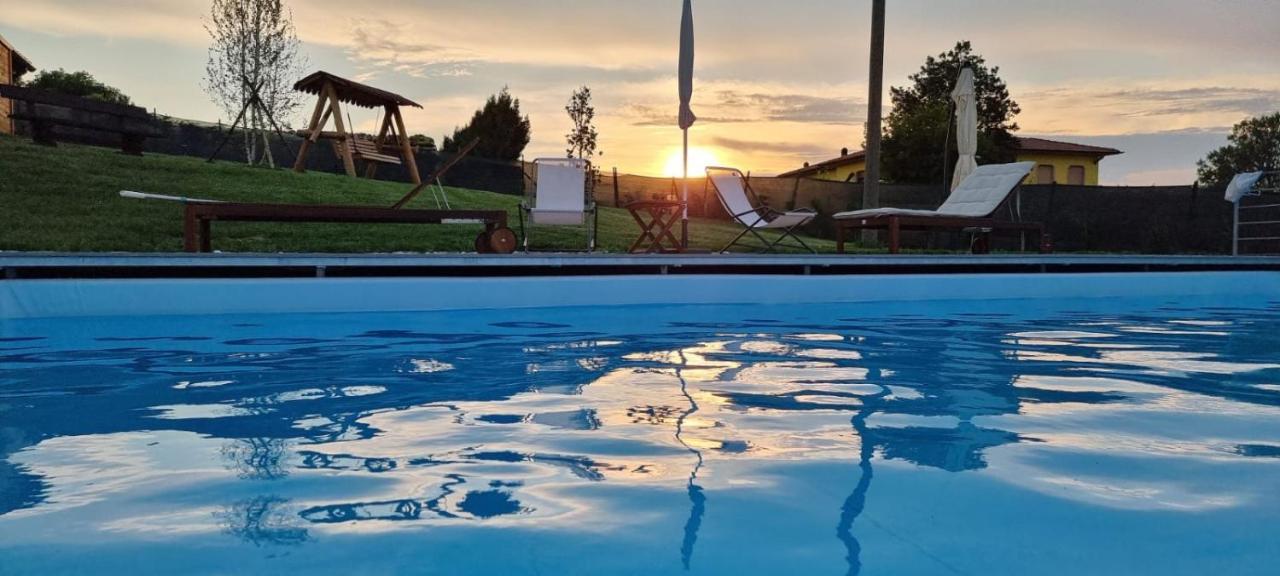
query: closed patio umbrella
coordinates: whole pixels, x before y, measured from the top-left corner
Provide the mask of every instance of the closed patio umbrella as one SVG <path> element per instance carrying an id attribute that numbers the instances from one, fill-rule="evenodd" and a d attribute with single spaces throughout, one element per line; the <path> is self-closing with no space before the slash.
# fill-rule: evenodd
<path id="1" fill-rule="evenodd" d="M 955 106 L 958 152 L 959 158 L 953 174 L 951 189 L 953 190 L 977 168 L 976 156 L 977 148 L 977 108 L 974 84 L 974 76 L 971 68 L 965 67 L 961 71 L 959 78 L 951 96 Z"/>
<path id="2" fill-rule="evenodd" d="M 682 220 L 682 249 L 688 249 L 688 130 L 697 120 L 690 107 L 693 91 L 694 47 L 694 29 L 691 0 L 684 0 L 681 25 L 678 79 L 680 104 L 678 122 L 683 132 L 683 162 L 684 166 L 682 196 L 683 207 Z"/>

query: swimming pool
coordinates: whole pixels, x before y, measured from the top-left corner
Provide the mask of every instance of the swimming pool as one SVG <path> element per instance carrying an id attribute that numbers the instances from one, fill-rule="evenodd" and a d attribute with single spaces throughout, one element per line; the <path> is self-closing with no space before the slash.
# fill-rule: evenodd
<path id="1" fill-rule="evenodd" d="M 721 278 L 719 299 L 768 303 L 711 305 L 698 278 L 658 281 L 676 306 L 547 307 L 555 301 L 597 303 L 596 283 L 560 283 L 511 295 L 529 308 L 374 311 L 383 288 L 410 303 L 428 298 L 412 282 L 290 285 L 237 311 L 226 301 L 207 305 L 216 315 L 185 316 L 146 295 L 156 283 L 44 284 L 80 294 L 77 308 L 37 301 L 56 297 L 8 294 L 11 317 L 0 324 L 0 574 L 126 573 L 732 574 L 1270 574 L 1280 551 L 1273 527 L 1280 509 L 1280 302 L 1274 273 L 1230 275 L 994 278 L 1007 298 L 981 298 L 959 279 L 859 285 L 887 292 L 859 297 L 791 290 L 810 281 L 787 279 L 752 286 Z M 322 312 L 339 285 L 367 294 L 347 313 Z M 225 285 L 271 293 L 270 282 Z M 502 292 L 505 280 L 474 291 Z M 294 313 L 262 313 L 275 304 Z"/>

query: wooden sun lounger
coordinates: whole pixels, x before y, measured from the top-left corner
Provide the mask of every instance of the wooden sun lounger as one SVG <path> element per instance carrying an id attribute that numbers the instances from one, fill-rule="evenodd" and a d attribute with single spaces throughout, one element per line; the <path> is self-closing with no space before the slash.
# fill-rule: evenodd
<path id="1" fill-rule="evenodd" d="M 1038 222 L 1017 222 L 988 218 L 949 217 L 941 216 L 919 217 L 894 215 L 888 215 L 836 221 L 837 235 L 837 253 L 844 253 L 846 239 L 850 232 L 863 229 L 888 230 L 888 245 L 890 254 L 900 254 L 900 231 L 927 231 L 945 229 L 975 232 L 975 239 L 971 247 L 974 254 L 984 254 L 990 251 L 990 234 L 995 233 L 1011 233 L 1022 234 L 1031 233 L 1035 244 L 1043 254 L 1051 251 L 1045 237 L 1044 224 Z"/>
<path id="2" fill-rule="evenodd" d="M 903 229 L 924 231 L 946 229 L 973 232 L 975 237 L 970 249 L 975 253 L 987 253 L 990 249 L 990 234 L 997 232 L 1012 232 L 1022 234 L 1025 248 L 1025 235 L 1029 232 L 1034 234 L 1041 253 L 1051 251 L 1041 222 L 1021 222 L 995 218 L 997 210 L 1021 183 L 1034 165 L 1030 162 L 980 166 L 975 170 L 954 190 L 937 210 L 918 210 L 895 208 L 880 208 L 837 213 L 833 217 L 837 230 L 837 251 L 843 254 L 846 237 L 850 231 L 865 229 L 888 229 L 889 252 L 897 255 L 900 251 L 900 233 Z"/>
<path id="3" fill-rule="evenodd" d="M 185 204 L 184 221 L 184 249 L 188 252 L 211 252 L 211 222 L 218 221 L 344 223 L 464 224 L 471 223 L 484 224 L 485 230 L 476 239 L 477 251 L 509 253 L 515 249 L 516 240 L 513 232 L 507 227 L 508 215 L 505 210 L 410 210 L 391 208 L 359 206 L 224 203 L 190 202 Z M 498 237 L 509 234 L 508 240 Z"/>
<path id="4" fill-rule="evenodd" d="M 184 249 L 189 252 L 211 252 L 211 221 L 301 222 L 324 223 L 408 223 L 431 224 L 483 224 L 486 229 L 475 238 L 475 249 L 481 253 L 512 253 L 516 246 L 516 236 L 508 226 L 508 213 L 504 210 L 408 210 L 402 209 L 426 187 L 440 179 L 478 144 L 478 139 L 465 147 L 391 207 L 328 205 L 301 205 L 186 201 L 184 217 Z"/>
<path id="5" fill-rule="evenodd" d="M 508 214 L 506 210 L 408 210 L 403 208 L 433 182 L 437 181 L 478 144 L 478 139 L 465 147 L 391 207 L 344 205 L 318 205 L 237 203 L 121 191 L 122 196 L 134 198 L 147 198 L 181 202 L 185 205 L 184 216 L 184 249 L 188 252 L 212 252 L 211 223 L 215 221 L 279 222 L 342 223 L 456 224 L 482 224 L 486 228 L 475 238 L 475 249 L 481 253 L 512 253 L 516 246 L 516 235 L 508 226 Z"/>

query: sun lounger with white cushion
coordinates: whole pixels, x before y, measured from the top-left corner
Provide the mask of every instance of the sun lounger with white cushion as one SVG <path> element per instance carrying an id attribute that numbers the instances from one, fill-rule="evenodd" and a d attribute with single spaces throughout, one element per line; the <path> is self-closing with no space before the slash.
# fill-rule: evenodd
<path id="1" fill-rule="evenodd" d="M 1042 251 L 1047 250 L 1042 223 L 1018 222 L 996 218 L 994 214 L 1036 165 L 1033 161 L 1016 163 L 980 166 L 962 182 L 936 210 L 892 208 L 878 208 L 837 213 L 833 217 L 837 223 L 837 250 L 843 253 L 845 237 L 850 231 L 862 229 L 885 229 L 889 231 L 889 253 L 899 253 L 900 230 L 924 230 L 947 229 L 971 230 L 978 233 L 973 247 L 975 252 L 984 252 L 988 249 L 986 236 L 995 231 L 1034 232 L 1039 238 Z"/>

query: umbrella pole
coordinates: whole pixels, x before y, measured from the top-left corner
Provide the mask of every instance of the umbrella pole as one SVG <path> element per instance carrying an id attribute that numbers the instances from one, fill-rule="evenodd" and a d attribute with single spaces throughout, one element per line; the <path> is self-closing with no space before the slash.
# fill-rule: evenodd
<path id="1" fill-rule="evenodd" d="M 681 247 L 682 251 L 688 250 L 688 222 L 689 216 L 688 207 L 689 203 L 688 184 L 688 129 L 683 129 L 683 168 L 682 191 L 682 224 Z"/>

